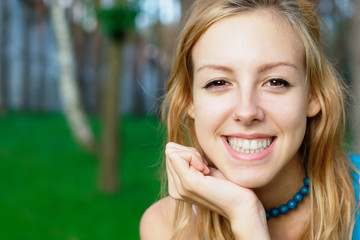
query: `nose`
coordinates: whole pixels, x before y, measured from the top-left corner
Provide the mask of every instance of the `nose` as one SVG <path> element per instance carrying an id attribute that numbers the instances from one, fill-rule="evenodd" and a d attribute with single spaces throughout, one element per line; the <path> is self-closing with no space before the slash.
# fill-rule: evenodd
<path id="1" fill-rule="evenodd" d="M 265 116 L 264 110 L 262 108 L 260 103 L 260 99 L 257 93 L 253 91 L 250 90 L 246 91 L 238 92 L 237 97 L 233 110 L 232 115 L 233 120 L 240 122 L 245 125 L 250 125 L 261 121 L 264 120 Z"/>

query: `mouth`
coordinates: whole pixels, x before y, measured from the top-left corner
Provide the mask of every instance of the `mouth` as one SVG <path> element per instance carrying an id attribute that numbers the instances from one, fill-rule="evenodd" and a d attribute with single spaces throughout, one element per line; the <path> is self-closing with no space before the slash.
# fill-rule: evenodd
<path id="1" fill-rule="evenodd" d="M 225 138 L 227 142 L 230 147 L 237 152 L 242 153 L 250 153 L 248 154 L 254 153 L 258 153 L 263 151 L 269 148 L 273 142 L 275 138 L 273 137 L 259 138 L 251 139 L 247 139 L 236 137 L 229 137 L 229 136 Z"/>

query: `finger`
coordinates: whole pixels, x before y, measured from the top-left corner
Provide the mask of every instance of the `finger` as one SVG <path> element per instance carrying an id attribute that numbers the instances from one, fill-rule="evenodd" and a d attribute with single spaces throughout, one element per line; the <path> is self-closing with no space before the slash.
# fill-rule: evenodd
<path id="1" fill-rule="evenodd" d="M 179 195 L 187 202 L 208 208 L 224 216 L 227 216 L 221 207 L 220 208 L 222 200 L 219 200 L 223 197 L 218 195 L 219 188 L 222 188 L 221 182 L 213 177 L 205 176 L 191 166 L 184 164 L 184 161 L 180 159 L 174 159 L 171 163 L 176 174 L 179 178 L 180 181 L 175 183 Z"/>
<path id="2" fill-rule="evenodd" d="M 165 153 L 168 158 L 172 160 L 173 156 L 177 156 L 184 159 L 186 161 L 187 161 L 190 166 L 192 166 L 199 171 L 206 175 L 209 174 L 210 170 L 208 168 L 199 152 L 193 149 L 182 146 L 177 144 L 172 143 L 167 144 L 167 145 Z"/>
<path id="3" fill-rule="evenodd" d="M 187 152 L 191 153 L 198 157 L 200 160 L 202 157 L 198 150 L 192 147 L 189 147 L 178 144 L 177 143 L 169 142 L 166 147 L 166 150 L 170 152 L 172 151 Z"/>
<path id="4" fill-rule="evenodd" d="M 210 171 L 209 176 L 216 177 L 214 178 L 220 179 L 227 180 L 227 179 L 218 169 L 210 167 L 210 169 L 209 167 Z"/>
<path id="5" fill-rule="evenodd" d="M 177 200 L 182 200 L 182 198 L 178 192 L 177 187 L 179 181 L 180 183 L 180 180 L 177 175 L 173 168 L 170 161 L 167 158 L 166 160 L 166 166 L 168 181 L 168 189 L 169 195 L 173 198 Z"/>
<path id="6" fill-rule="evenodd" d="M 196 182 L 192 183 L 188 183 L 182 175 L 179 176 L 175 169 L 174 168 L 171 161 L 167 161 L 167 168 L 170 174 L 169 173 L 171 184 L 169 181 L 169 193 L 171 197 L 177 200 L 182 200 L 192 204 L 196 204 L 201 206 L 205 206 L 209 205 L 207 202 L 197 196 L 196 192 L 192 191 L 190 186 L 193 184 L 196 184 Z M 196 174 L 200 173 L 192 167 L 188 165 L 188 170 L 192 169 Z M 187 182 L 185 185 L 183 182 Z M 185 161 L 180 159 L 179 159 L 181 161 Z"/>
<path id="7" fill-rule="evenodd" d="M 190 147 L 179 144 L 172 142 L 168 142 L 166 146 L 167 147 L 176 148 L 180 150 L 184 150 L 188 151 L 188 150 L 196 152 L 198 152 L 196 148 L 192 147 Z"/>
<path id="8" fill-rule="evenodd" d="M 177 192 L 184 201 L 213 210 L 223 216 L 227 217 L 229 216 L 224 209 L 227 209 L 233 201 L 233 196 L 228 196 L 235 192 L 238 187 L 225 179 L 219 170 L 213 168 L 211 169 L 213 176 L 205 176 L 198 171 L 178 156 L 174 156 L 172 160 L 168 160 L 169 170 L 174 177 L 174 184 Z"/>
<path id="9" fill-rule="evenodd" d="M 169 158 L 169 165 L 172 170 L 174 170 L 173 174 L 177 176 L 179 180 L 179 183 L 181 183 L 181 188 L 185 189 L 187 191 L 191 191 L 191 185 L 195 184 L 199 180 L 196 178 L 203 177 L 204 177 L 204 175 L 192 166 L 180 156 L 179 155 L 175 155 L 171 157 L 173 158 Z"/>
<path id="10" fill-rule="evenodd" d="M 196 169 L 200 171 L 205 175 L 209 174 L 210 172 L 208 168 L 208 163 L 204 157 L 200 154 L 198 150 L 192 147 L 188 147 L 178 144 L 170 142 L 167 146 L 169 152 L 173 151 L 178 152 L 176 151 L 182 152 L 186 152 L 189 154 L 187 159 L 185 154 L 184 156 L 191 166 L 195 167 Z"/>

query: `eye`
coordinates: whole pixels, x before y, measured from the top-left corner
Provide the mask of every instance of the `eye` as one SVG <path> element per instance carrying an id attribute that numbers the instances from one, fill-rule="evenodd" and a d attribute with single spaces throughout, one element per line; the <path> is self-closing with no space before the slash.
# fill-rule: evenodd
<path id="1" fill-rule="evenodd" d="M 204 88 L 207 89 L 214 89 L 226 87 L 226 86 L 230 85 L 230 83 L 226 81 L 221 79 L 216 79 L 218 80 L 214 80 L 206 84 Z"/>
<path id="2" fill-rule="evenodd" d="M 263 85 L 269 87 L 276 88 L 280 88 L 285 87 L 285 88 L 290 86 L 289 82 L 286 81 L 286 80 L 279 78 L 275 78 L 271 79 L 264 83 Z"/>

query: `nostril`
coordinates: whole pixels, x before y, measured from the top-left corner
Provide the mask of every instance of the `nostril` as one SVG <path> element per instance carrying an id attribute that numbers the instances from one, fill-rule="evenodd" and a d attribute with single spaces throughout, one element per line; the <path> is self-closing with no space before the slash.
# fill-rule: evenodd
<path id="1" fill-rule="evenodd" d="M 257 108 L 251 109 L 235 109 L 232 114 L 232 119 L 238 122 L 241 122 L 245 124 L 248 124 L 261 121 L 264 120 L 265 116 L 264 112 L 259 108 L 255 107 Z"/>
<path id="2" fill-rule="evenodd" d="M 234 101 L 232 116 L 233 120 L 244 123 L 245 124 L 249 124 L 260 121 L 264 119 L 264 112 L 261 107 L 261 102 L 257 92 L 249 86 L 243 86 L 237 93 L 237 97 L 233 99 Z"/>

